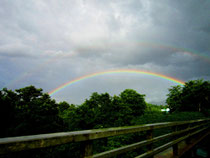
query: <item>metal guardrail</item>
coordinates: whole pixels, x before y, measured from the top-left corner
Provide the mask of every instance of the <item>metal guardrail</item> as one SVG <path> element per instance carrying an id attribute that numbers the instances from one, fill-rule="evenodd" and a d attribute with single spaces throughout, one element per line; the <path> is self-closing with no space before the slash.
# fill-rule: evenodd
<path id="1" fill-rule="evenodd" d="M 121 127 L 101 129 L 87 130 L 71 132 L 67 132 L 47 134 L 34 135 L 30 136 L 26 136 L 3 138 L 0 139 L 0 155 L 9 153 L 14 152 L 32 149 L 41 148 L 59 145 L 76 142 L 80 142 L 84 143 L 84 150 L 83 157 L 88 158 L 102 158 L 111 157 L 131 151 L 147 145 L 148 152 L 144 153 L 136 158 L 150 157 L 170 147 L 173 147 L 173 151 L 174 155 L 178 155 L 178 143 L 191 137 L 208 129 L 210 123 L 210 119 L 201 119 L 197 120 L 174 122 L 170 122 L 150 124 L 135 126 Z M 117 136 L 126 134 L 142 132 L 146 130 L 146 140 L 129 145 L 118 148 L 93 155 L 93 141 L 100 138 L 105 138 L 113 136 Z M 158 129 L 166 128 L 171 127 L 175 130 L 171 133 L 170 133 L 155 137 L 153 137 L 153 130 Z M 152 146 L 153 143 L 170 137 L 175 139 L 157 148 L 153 149 Z M 187 128 L 180 130 L 176 128 L 183 125 L 188 126 Z M 180 138 L 176 138 L 177 135 Z"/>

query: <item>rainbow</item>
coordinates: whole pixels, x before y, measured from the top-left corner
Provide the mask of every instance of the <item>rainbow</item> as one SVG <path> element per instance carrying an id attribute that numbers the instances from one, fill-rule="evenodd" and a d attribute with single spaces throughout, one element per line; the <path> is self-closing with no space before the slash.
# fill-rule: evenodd
<path id="1" fill-rule="evenodd" d="M 51 96 L 60 91 L 66 87 L 80 81 L 97 76 L 104 75 L 104 74 L 108 74 L 125 73 L 129 73 L 144 74 L 157 77 L 168 80 L 181 85 L 184 85 L 184 81 L 179 80 L 175 78 L 161 74 L 147 71 L 143 71 L 134 69 L 119 69 L 117 70 L 111 70 L 100 72 L 98 72 L 82 76 L 73 80 L 67 82 L 54 89 L 48 93 Z"/>
<path id="2" fill-rule="evenodd" d="M 156 43 L 152 42 L 140 42 L 139 45 L 144 45 L 149 47 L 158 48 L 166 49 L 170 49 L 174 51 L 179 51 L 184 52 L 193 56 L 199 57 L 200 58 L 208 62 L 210 62 L 210 56 L 206 54 L 203 54 L 195 50 L 194 50 L 187 48 L 174 46 L 170 44 L 157 43 L 156 41 Z"/>
<path id="3" fill-rule="evenodd" d="M 164 44 L 159 42 L 147 41 L 132 41 L 128 42 L 116 42 L 112 44 L 116 47 L 121 47 L 127 45 L 133 46 L 148 47 L 160 49 L 166 49 L 170 50 L 183 52 L 190 55 L 197 57 L 206 62 L 210 63 L 210 58 L 208 55 L 202 54 L 193 50 L 192 50 L 185 48 L 177 47 L 170 44 Z M 33 68 L 27 72 L 23 73 L 16 78 L 15 78 L 5 85 L 5 87 L 12 87 L 20 82 L 26 78 L 30 77 L 35 73 L 37 73 L 43 70 L 43 67 L 57 61 L 59 59 L 65 57 L 69 57 L 73 55 L 71 54 L 65 54 L 67 55 L 57 56 L 53 57 L 36 67 L 34 68 Z M 93 49 L 97 48 L 96 46 L 92 46 Z"/>

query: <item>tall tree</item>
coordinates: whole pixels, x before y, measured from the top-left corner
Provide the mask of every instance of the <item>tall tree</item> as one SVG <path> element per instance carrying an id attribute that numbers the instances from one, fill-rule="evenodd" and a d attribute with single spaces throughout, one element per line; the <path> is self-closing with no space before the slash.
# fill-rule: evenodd
<path id="1" fill-rule="evenodd" d="M 0 125 L 1 123 L 0 137 L 8 137 L 12 133 L 12 129 L 14 126 L 14 122 L 16 114 L 16 108 L 19 101 L 19 99 L 16 93 L 12 91 L 5 88 L 4 89 L 0 91 Z"/>
<path id="2" fill-rule="evenodd" d="M 29 86 L 24 88 L 19 89 L 14 92 L 10 90 L 4 89 L 0 92 L 1 112 L 5 118 L 0 120 L 2 124 L 7 117 L 8 119 L 7 128 L 4 128 L 1 137 L 9 136 L 24 135 L 35 134 L 55 132 L 63 130 L 63 123 L 62 119 L 58 116 L 58 104 L 53 100 L 52 100 L 48 94 L 42 93 L 42 89 L 37 89 L 33 86 Z"/>
<path id="3" fill-rule="evenodd" d="M 135 116 L 139 116 L 143 114 L 146 107 L 146 103 L 144 97 L 146 96 L 141 94 L 140 94 L 135 91 L 136 90 L 131 89 L 127 89 L 123 91 L 120 95 L 121 100 L 122 104 L 129 106 L 131 109 L 131 115 Z"/>
<path id="4" fill-rule="evenodd" d="M 182 98 L 181 100 L 182 94 L 181 96 L 182 92 L 182 87 L 179 85 L 175 86 L 173 86 L 173 87 L 169 89 L 169 94 L 167 94 L 168 97 L 166 101 L 169 106 L 170 112 L 178 111 L 179 110 L 182 103 L 181 104 Z"/>
<path id="5" fill-rule="evenodd" d="M 185 83 L 184 87 L 176 86 L 170 89 L 169 90 L 168 98 L 167 99 L 167 104 L 168 104 L 171 111 L 171 112 L 176 111 L 197 111 L 206 113 L 210 108 L 209 106 L 210 102 L 209 98 L 210 96 L 210 81 L 198 80 L 193 80 Z"/>

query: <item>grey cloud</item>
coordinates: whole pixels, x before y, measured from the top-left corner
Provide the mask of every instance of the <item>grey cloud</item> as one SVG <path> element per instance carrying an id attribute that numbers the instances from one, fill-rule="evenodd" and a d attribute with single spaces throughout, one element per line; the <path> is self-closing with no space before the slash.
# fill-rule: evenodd
<path id="1" fill-rule="evenodd" d="M 30 53 L 31 49 L 30 51 L 30 47 L 25 46 L 27 45 L 17 44 L 12 44 L 10 45 L 6 45 L 0 46 L 0 56 L 11 57 L 23 57 L 30 58 L 34 56 L 31 54 Z"/>
<path id="2" fill-rule="evenodd" d="M 209 32 L 209 25 L 210 1 L 177 0 L 179 1 L 162 0 L 158 1 L 154 0 L 109 1 L 85 1 L 81 0 L 75 1 L 58 1 L 54 0 L 47 2 L 40 0 L 29 1 L 25 0 L 21 1 L 1 0 L 0 3 L 0 71 L 4 76 L 0 78 L 0 83 L 11 85 L 9 82 L 13 79 L 14 87 L 23 87 L 29 84 L 33 84 L 48 91 L 65 82 L 90 73 L 123 68 L 146 70 L 167 75 L 184 80 L 195 79 L 202 77 L 205 79 L 210 79 L 209 65 L 210 39 Z M 130 79 L 126 81 L 127 87 L 120 77 L 115 80 L 103 80 L 103 76 L 101 79 L 92 80 L 98 81 L 98 85 L 93 83 L 85 84 L 80 83 L 80 88 L 53 96 L 59 100 L 66 100 L 68 96 L 72 96 L 70 101 L 81 102 L 82 98 L 88 97 L 92 91 L 117 93 L 124 88 L 135 88 L 135 86 L 140 93 L 142 89 L 147 95 L 147 100 L 154 103 L 163 102 L 167 89 L 171 84 L 155 88 L 151 86 L 142 86 L 152 84 L 156 81 L 133 79 L 132 85 L 129 85 Z M 158 93 L 152 93 L 152 89 L 158 92 L 162 91 L 160 96 Z M 139 86 L 140 82 L 145 84 Z"/>
<path id="3" fill-rule="evenodd" d="M 209 34 L 210 32 L 210 23 L 205 26 L 199 28 L 199 30 L 203 30 L 202 31 Z"/>

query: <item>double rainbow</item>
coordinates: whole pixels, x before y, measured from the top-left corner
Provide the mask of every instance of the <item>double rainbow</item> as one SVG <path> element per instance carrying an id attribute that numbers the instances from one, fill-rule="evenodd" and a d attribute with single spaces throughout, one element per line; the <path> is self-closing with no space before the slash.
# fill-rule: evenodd
<path id="1" fill-rule="evenodd" d="M 147 42 L 141 41 L 132 41 L 128 42 L 116 42 L 112 45 L 116 47 L 128 46 L 132 47 L 134 46 L 138 46 L 139 48 L 143 47 L 148 48 L 163 49 L 167 50 L 171 50 L 174 52 L 189 54 L 189 55 L 197 57 L 206 62 L 210 63 L 210 56 L 208 55 L 203 54 L 197 51 L 179 47 L 168 44 L 163 43 L 159 43 L 151 41 L 145 41 Z M 45 66 L 57 61 L 57 60 L 61 58 L 73 56 L 72 55 L 67 53 L 66 55 L 58 56 L 57 55 L 51 58 L 38 66 L 34 68 L 33 68 L 27 72 L 26 72 L 15 78 L 5 85 L 5 87 L 12 87 L 22 81 L 26 78 L 28 78 L 35 73 L 42 71 Z M 97 49 L 97 46 L 93 46 L 90 48 L 94 49 Z M 88 74 L 87 76 L 89 76 Z"/>
<path id="2" fill-rule="evenodd" d="M 82 76 L 73 80 L 67 82 L 63 84 L 49 92 L 50 97 L 51 96 L 60 91 L 68 86 L 69 86 L 77 82 L 90 78 L 106 74 L 111 74 L 122 73 L 126 73 L 143 74 L 148 75 L 164 79 L 181 85 L 184 85 L 184 81 L 182 81 L 178 79 L 172 77 L 157 73 L 147 71 L 143 71 L 134 69 L 119 69 L 117 70 L 111 70 L 99 72 L 94 73 Z"/>

